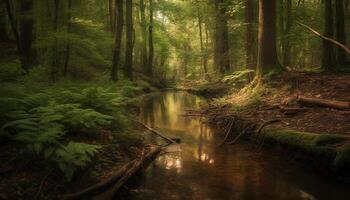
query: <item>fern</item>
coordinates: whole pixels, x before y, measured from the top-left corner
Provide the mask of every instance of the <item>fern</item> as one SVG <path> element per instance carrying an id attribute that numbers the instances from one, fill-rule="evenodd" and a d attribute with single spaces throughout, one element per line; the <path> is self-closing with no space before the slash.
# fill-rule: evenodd
<path id="1" fill-rule="evenodd" d="M 53 158 L 57 163 L 62 172 L 64 172 L 65 176 L 67 180 L 71 180 L 73 176 L 77 169 L 84 167 L 90 162 L 91 162 L 91 158 L 97 153 L 100 148 L 100 146 L 81 143 L 69 142 L 67 145 L 63 145 L 58 149 L 56 151 L 55 157 Z"/>

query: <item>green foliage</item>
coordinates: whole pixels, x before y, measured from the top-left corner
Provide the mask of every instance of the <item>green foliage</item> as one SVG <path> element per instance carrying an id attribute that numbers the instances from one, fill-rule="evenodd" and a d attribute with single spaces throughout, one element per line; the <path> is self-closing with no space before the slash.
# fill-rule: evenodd
<path id="1" fill-rule="evenodd" d="M 345 141 L 347 139 L 346 137 L 342 135 L 332 134 L 319 134 L 315 140 L 314 139 L 314 144 L 317 145 L 322 146 L 320 145 L 325 145 L 339 143 Z"/>
<path id="2" fill-rule="evenodd" d="M 17 80 L 22 76 L 24 75 L 24 71 L 21 67 L 21 66 L 20 62 L 16 60 L 17 61 L 5 63 L 0 63 L 0 82 L 16 81 Z"/>
<path id="3" fill-rule="evenodd" d="M 99 147 L 81 142 L 77 143 L 71 141 L 72 133 L 80 138 L 87 138 L 87 135 L 82 133 L 87 131 L 91 131 L 98 136 L 97 127 L 110 127 L 113 121 L 113 127 L 118 133 L 124 127 L 125 119 L 121 112 L 121 106 L 124 105 L 127 99 L 125 95 L 130 95 L 135 96 L 140 88 L 135 84 L 126 84 L 126 87 L 120 86 L 117 91 L 114 87 L 105 87 L 102 85 L 83 85 L 62 83 L 46 89 L 44 88 L 35 92 L 27 89 L 22 85 L 8 84 L 4 87 L 0 87 L 0 92 L 4 93 L 0 100 L 2 104 L 0 116 L 1 128 L 0 137 L 6 137 L 15 144 L 18 144 L 26 153 L 30 153 L 49 161 L 55 161 L 64 174 L 67 180 L 71 180 L 75 172 L 89 163 L 91 159 L 98 151 Z M 122 142 L 128 141 L 131 144 L 136 144 L 138 140 L 134 137 L 123 135 L 118 140 Z"/>
<path id="4" fill-rule="evenodd" d="M 254 73 L 254 71 L 249 69 L 244 70 L 238 71 L 232 73 L 232 74 L 225 76 L 222 80 L 223 82 L 233 84 L 234 86 L 238 84 L 239 83 L 246 83 L 248 80 L 249 73 L 250 74 Z"/>
<path id="5" fill-rule="evenodd" d="M 67 180 L 71 180 L 73 176 L 77 169 L 84 167 L 90 162 L 91 162 L 91 157 L 92 157 L 97 153 L 100 148 L 100 146 L 87 144 L 83 143 L 70 142 L 66 145 L 63 145 L 58 148 L 55 153 L 54 159 L 57 163 L 59 167 L 65 174 L 65 176 Z"/>

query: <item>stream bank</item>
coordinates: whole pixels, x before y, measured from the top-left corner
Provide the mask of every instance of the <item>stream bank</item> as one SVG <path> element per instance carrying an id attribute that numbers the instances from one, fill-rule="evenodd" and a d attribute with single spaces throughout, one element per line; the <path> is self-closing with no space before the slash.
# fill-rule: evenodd
<path id="1" fill-rule="evenodd" d="M 288 156 L 297 160 L 329 177 L 345 182 L 349 182 L 350 157 L 349 116 L 349 110 L 326 107 L 321 107 L 317 105 L 310 106 L 301 104 L 298 99 L 302 96 L 312 97 L 316 99 L 325 99 L 336 100 L 344 102 L 350 102 L 350 93 L 349 74 L 315 73 L 297 73 L 293 75 L 281 75 L 273 79 L 261 88 L 249 94 L 239 91 L 231 93 L 219 99 L 215 99 L 206 107 L 200 112 L 187 113 L 190 115 L 201 115 L 207 117 L 209 124 L 219 129 L 221 137 L 224 138 L 226 144 L 231 144 L 236 143 L 238 139 L 245 138 L 253 142 L 260 150 L 262 146 L 274 147 L 275 151 L 286 151 Z"/>

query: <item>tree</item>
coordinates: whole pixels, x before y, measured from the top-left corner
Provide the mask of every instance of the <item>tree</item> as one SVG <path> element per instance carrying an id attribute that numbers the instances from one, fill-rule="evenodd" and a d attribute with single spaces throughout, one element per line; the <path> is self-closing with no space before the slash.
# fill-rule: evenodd
<path id="1" fill-rule="evenodd" d="M 292 0 L 286 0 L 285 4 L 286 6 L 286 11 L 284 12 L 285 16 L 284 18 L 285 20 L 285 25 L 284 23 L 282 32 L 284 36 L 282 43 L 282 56 L 283 60 L 282 62 L 284 66 L 290 66 L 291 64 L 291 51 L 290 38 L 289 40 L 290 35 L 289 35 L 291 30 L 292 24 Z"/>
<path id="2" fill-rule="evenodd" d="M 277 56 L 276 43 L 276 0 L 259 0 L 259 18 L 258 41 L 258 57 L 256 73 L 257 77 L 261 79 L 262 75 L 268 72 L 276 70 L 281 70 L 281 66 L 279 64 Z"/>
<path id="3" fill-rule="evenodd" d="M 343 0 L 336 0 L 335 2 L 336 20 L 336 40 L 342 44 L 346 45 L 346 35 L 345 30 L 344 11 L 344 7 Z M 343 49 L 339 48 L 337 48 L 337 64 L 340 65 L 346 65 L 346 55 Z"/>
<path id="4" fill-rule="evenodd" d="M 58 42 L 57 37 L 54 37 L 54 42 L 52 48 L 52 55 L 51 74 L 51 81 L 55 82 L 58 78 L 58 54 L 59 56 L 58 49 Z M 59 0 L 54 0 L 54 15 L 53 28 L 54 34 L 57 34 L 58 30 L 58 20 L 59 4 Z"/>
<path id="5" fill-rule="evenodd" d="M 216 40 L 215 38 L 216 46 L 216 62 L 214 62 L 218 65 L 220 73 L 223 73 L 227 72 L 230 68 L 229 49 L 229 44 L 228 29 L 227 20 L 226 7 L 224 4 L 224 0 L 215 0 L 216 18 Z"/>
<path id="6" fill-rule="evenodd" d="M 65 60 L 63 75 L 65 77 L 67 75 L 69 62 L 70 56 L 70 46 L 69 35 L 71 32 L 71 28 L 72 8 L 72 0 L 68 0 L 68 4 L 67 9 L 68 9 L 67 14 L 67 30 L 68 40 L 66 45 Z"/>
<path id="7" fill-rule="evenodd" d="M 154 52 L 153 35 L 153 25 L 154 27 L 153 20 L 153 0 L 150 0 L 149 3 L 150 4 L 149 9 L 149 56 L 147 70 L 147 75 L 150 77 L 154 76 L 153 75 L 153 66 Z"/>
<path id="8" fill-rule="evenodd" d="M 7 32 L 7 18 L 5 14 L 4 15 L 1 13 L 5 13 L 4 7 L 5 9 L 4 1 L 0 1 L 0 14 L 1 12 L 0 17 L 0 40 L 8 40 L 9 38 Z"/>
<path id="9" fill-rule="evenodd" d="M 32 47 L 33 39 L 34 41 L 33 32 L 33 17 L 31 13 L 33 8 L 33 1 L 31 0 L 22 0 L 20 3 L 20 23 L 19 25 L 20 37 L 23 53 L 23 57 L 24 61 L 23 66 L 24 70 L 28 71 L 34 64 L 35 62 L 35 56 L 34 51 Z"/>
<path id="10" fill-rule="evenodd" d="M 324 36 L 329 38 L 333 38 L 334 34 L 333 23 L 333 21 L 332 0 L 325 0 L 324 3 L 324 8 L 325 12 L 324 19 Z M 326 70 L 333 70 L 334 68 L 334 61 L 335 63 L 333 44 L 327 40 L 323 40 L 323 48 L 322 67 Z"/>
<path id="11" fill-rule="evenodd" d="M 5 4 L 8 17 L 10 23 L 11 29 L 16 41 L 17 49 L 20 61 L 21 61 L 22 68 L 25 69 L 24 64 L 25 66 L 25 62 L 24 55 L 20 38 L 19 32 L 17 26 L 17 22 L 16 24 L 14 13 L 11 2 L 10 0 L 5 0 Z"/>
<path id="12" fill-rule="evenodd" d="M 132 4 L 132 0 L 127 0 L 126 3 L 126 45 L 125 60 L 124 73 L 125 77 L 131 80 L 132 80 L 132 75 L 133 55 L 133 27 Z"/>
<path id="13" fill-rule="evenodd" d="M 117 81 L 118 79 L 118 68 L 120 60 L 120 55 L 122 38 L 123 30 L 123 25 L 124 21 L 123 16 L 123 0 L 115 0 L 115 5 L 117 14 L 116 18 L 116 22 L 115 41 L 114 47 L 113 60 L 111 74 L 111 80 L 113 81 Z"/>
<path id="14" fill-rule="evenodd" d="M 108 4 L 109 18 L 110 31 L 113 33 L 115 33 L 116 19 L 116 15 L 114 1 L 112 0 L 108 0 Z"/>
<path id="15" fill-rule="evenodd" d="M 145 13 L 145 5 L 144 0 L 140 0 L 140 8 L 141 26 L 142 41 L 141 48 L 141 60 L 142 68 L 144 73 L 147 74 L 148 69 L 147 64 L 148 66 L 147 49 L 147 35 L 146 31 L 147 27 Z"/>
<path id="16" fill-rule="evenodd" d="M 254 0 L 246 0 L 245 3 L 245 13 L 246 33 L 246 64 L 249 69 L 254 69 L 254 68 L 256 65 L 256 61 L 255 44 L 255 40 L 254 21 Z"/>
<path id="17" fill-rule="evenodd" d="M 198 24 L 200 40 L 200 47 L 202 58 L 202 62 L 204 73 L 204 77 L 206 78 L 208 70 L 207 58 L 207 53 L 205 48 L 204 50 L 203 33 L 203 25 L 202 27 L 203 21 L 203 17 L 201 13 L 200 14 L 200 9 L 198 1 L 195 1 L 195 5 L 197 10 L 197 14 Z"/>

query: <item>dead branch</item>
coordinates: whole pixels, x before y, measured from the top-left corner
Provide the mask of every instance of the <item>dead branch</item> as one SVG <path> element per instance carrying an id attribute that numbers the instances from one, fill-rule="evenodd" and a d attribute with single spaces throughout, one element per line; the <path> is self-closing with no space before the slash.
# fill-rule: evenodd
<path id="1" fill-rule="evenodd" d="M 269 120 L 261 124 L 259 128 L 257 129 L 256 134 L 259 135 L 261 133 L 262 129 L 268 125 L 279 122 L 282 120 L 280 119 L 271 119 L 273 120 Z"/>
<path id="2" fill-rule="evenodd" d="M 318 106 L 327 107 L 342 110 L 349 110 L 350 108 L 350 102 L 345 102 L 341 101 L 331 100 L 322 99 L 299 96 L 297 100 L 298 103 L 305 106 L 311 106 L 309 105 Z"/>
<path id="3" fill-rule="evenodd" d="M 132 120 L 136 122 L 137 122 L 143 126 L 151 132 L 156 135 L 167 141 L 169 144 L 173 144 L 172 143 L 176 144 L 176 141 L 173 140 L 163 135 L 154 129 L 150 127 L 149 127 L 145 124 L 139 121 L 135 120 Z"/>
<path id="4" fill-rule="evenodd" d="M 249 130 L 251 126 L 247 126 L 244 130 L 240 132 L 240 133 L 236 138 L 226 144 L 232 145 L 238 141 L 240 137 L 244 135 L 247 131 L 248 130 Z"/>
<path id="5" fill-rule="evenodd" d="M 98 183 L 83 190 L 75 193 L 64 195 L 60 196 L 60 199 L 68 200 L 75 199 L 80 199 L 85 198 L 89 196 L 95 195 L 100 192 L 104 190 L 108 187 L 110 186 L 121 178 L 129 168 L 135 164 L 135 161 L 132 161 L 126 164 L 109 178 L 108 179 Z"/>
<path id="6" fill-rule="evenodd" d="M 126 171 L 123 175 L 113 187 L 109 190 L 98 196 L 97 199 L 104 199 L 102 200 L 108 199 L 106 200 L 112 199 L 117 193 L 130 179 L 132 177 L 138 172 L 141 170 L 146 168 L 158 155 L 161 152 L 162 148 L 160 147 L 156 147 L 149 151 L 146 156 L 145 156 L 139 161 L 135 162 L 135 163 L 130 169 Z"/>
<path id="7" fill-rule="evenodd" d="M 292 115 L 296 114 L 300 112 L 305 112 L 310 110 L 307 108 L 296 108 L 284 107 L 280 107 L 280 110 L 283 114 L 288 115 Z"/>
<path id="8" fill-rule="evenodd" d="M 222 142 L 219 146 L 223 145 L 226 141 L 230 133 L 234 123 L 234 122 L 233 118 L 229 123 L 229 125 L 224 138 Z"/>
<path id="9" fill-rule="evenodd" d="M 334 44 L 342 49 L 349 54 L 350 54 L 350 49 L 343 44 L 342 44 L 339 42 L 333 39 L 322 35 L 318 32 L 310 27 L 300 22 L 298 22 L 296 23 L 303 27 L 309 30 L 309 31 L 323 39 L 328 41 Z"/>

